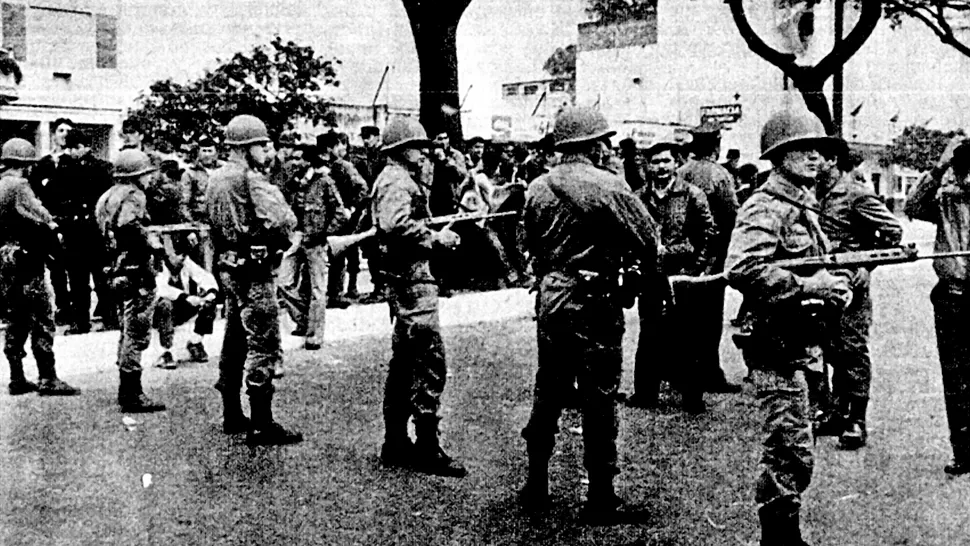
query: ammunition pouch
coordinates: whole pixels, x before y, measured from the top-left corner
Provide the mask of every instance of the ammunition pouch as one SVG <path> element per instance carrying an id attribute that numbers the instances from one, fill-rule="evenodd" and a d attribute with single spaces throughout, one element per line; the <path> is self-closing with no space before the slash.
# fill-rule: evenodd
<path id="1" fill-rule="evenodd" d="M 579 301 L 585 304 L 601 304 L 606 301 L 611 301 L 617 304 L 625 304 L 624 295 L 621 291 L 620 275 L 608 275 L 594 271 L 579 269 L 571 277 L 576 280 L 575 292 Z"/>
<path id="2" fill-rule="evenodd" d="M 110 289 L 123 299 L 127 299 L 135 297 L 145 290 L 152 291 L 155 286 L 155 279 L 150 268 L 145 266 L 131 263 L 125 263 L 124 254 L 116 260 L 115 264 L 104 268 L 105 273 Z"/>
<path id="3" fill-rule="evenodd" d="M 243 274 L 254 277 L 267 277 L 272 276 L 280 263 L 281 256 L 275 252 L 271 253 L 269 248 L 264 245 L 253 245 L 243 248 L 243 252 L 230 250 L 222 253 L 218 259 L 219 266 L 228 271 Z"/>
<path id="4" fill-rule="evenodd" d="M 825 345 L 834 333 L 841 316 L 841 310 L 835 305 L 816 299 L 806 299 L 795 303 L 784 305 L 771 305 L 752 311 L 745 318 L 739 332 L 732 337 L 736 346 L 742 350 L 755 348 L 764 353 L 773 355 L 783 361 L 803 355 L 807 348 Z"/>

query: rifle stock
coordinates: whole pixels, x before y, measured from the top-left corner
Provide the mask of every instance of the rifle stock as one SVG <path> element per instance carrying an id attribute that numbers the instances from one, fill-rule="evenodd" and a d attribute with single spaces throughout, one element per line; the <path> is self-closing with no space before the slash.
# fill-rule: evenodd
<path id="1" fill-rule="evenodd" d="M 920 256 L 914 244 L 904 246 L 881 249 L 843 252 L 803 258 L 772 261 L 765 262 L 765 265 L 772 265 L 787 269 L 801 267 L 812 267 L 830 269 L 836 269 L 858 267 L 871 267 L 907 263 L 923 260 L 931 260 L 958 257 L 970 257 L 970 251 L 958 251 L 926 254 Z M 727 282 L 728 271 L 715 274 L 698 276 L 676 275 L 669 277 L 671 283 L 701 284 L 716 282 Z"/>

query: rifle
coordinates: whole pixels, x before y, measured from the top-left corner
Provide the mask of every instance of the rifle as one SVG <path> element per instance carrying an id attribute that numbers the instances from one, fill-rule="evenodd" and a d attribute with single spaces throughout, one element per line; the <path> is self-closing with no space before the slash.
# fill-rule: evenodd
<path id="1" fill-rule="evenodd" d="M 422 223 L 429 227 L 442 225 L 446 225 L 457 222 L 484 220 L 515 216 L 521 215 L 521 211 L 506 211 L 508 212 L 484 213 L 459 213 L 434 217 L 423 220 Z"/>
<path id="2" fill-rule="evenodd" d="M 898 247 L 881 249 L 843 252 L 810 257 L 772 261 L 768 261 L 763 265 L 771 265 L 787 269 L 801 267 L 812 267 L 828 269 L 836 269 L 858 267 L 871 267 L 915 262 L 921 260 L 932 260 L 956 257 L 970 257 L 970 251 L 958 251 L 934 253 L 920 255 L 913 243 Z M 726 282 L 729 271 L 725 271 L 717 274 L 697 276 L 676 275 L 669 277 L 671 283 L 699 284 L 717 282 Z"/>

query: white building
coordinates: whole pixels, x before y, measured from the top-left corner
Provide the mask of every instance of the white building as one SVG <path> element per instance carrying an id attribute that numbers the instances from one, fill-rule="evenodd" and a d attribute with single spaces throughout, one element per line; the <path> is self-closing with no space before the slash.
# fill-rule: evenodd
<path id="1" fill-rule="evenodd" d="M 95 152 L 105 158 L 118 147 L 116 128 L 122 119 L 124 97 L 119 91 L 122 42 L 119 21 L 119 2 L 115 0 L 44 0 L 40 2 L 11 1 L 0 4 L 2 12 L 1 43 L 19 62 L 24 78 L 15 92 L 20 97 L 0 109 L 0 133 L 4 139 L 19 136 L 34 142 L 40 152 L 45 153 L 50 149 L 50 123 L 59 117 L 69 118 L 93 136 Z"/>

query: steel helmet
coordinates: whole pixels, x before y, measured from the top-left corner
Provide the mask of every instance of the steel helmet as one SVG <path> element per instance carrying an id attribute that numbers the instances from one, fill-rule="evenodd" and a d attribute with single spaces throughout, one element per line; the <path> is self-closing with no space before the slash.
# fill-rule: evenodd
<path id="1" fill-rule="evenodd" d="M 113 174 L 115 178 L 127 178 L 140 176 L 157 170 L 146 153 L 139 150 L 131 149 L 126 149 L 119 153 L 115 162 Z"/>
<path id="2" fill-rule="evenodd" d="M 32 162 L 37 160 L 36 151 L 33 145 L 25 139 L 19 138 L 11 138 L 3 144 L 0 154 L 0 160 L 5 161 L 9 161 Z"/>
<path id="3" fill-rule="evenodd" d="M 390 121 L 385 128 L 382 138 L 382 151 L 387 152 L 405 146 L 416 148 L 426 148 L 431 145 L 424 127 L 418 121 L 408 117 L 399 117 Z"/>
<path id="4" fill-rule="evenodd" d="M 243 146 L 258 143 L 269 142 L 270 140 L 266 126 L 259 118 L 251 115 L 241 115 L 234 117 L 225 127 L 226 139 L 225 143 L 232 146 Z"/>
<path id="5" fill-rule="evenodd" d="M 565 109 L 556 117 L 552 133 L 551 132 L 556 148 L 565 145 L 597 140 L 615 135 L 615 131 L 610 130 L 606 119 L 599 111 L 592 108 L 585 108 L 571 107 Z"/>
<path id="6" fill-rule="evenodd" d="M 783 111 L 775 114 L 766 122 L 762 129 L 761 136 L 761 159 L 769 159 L 792 144 L 799 142 L 811 142 L 826 147 L 834 146 L 841 140 L 837 137 L 827 135 L 823 125 L 818 118 L 809 113 L 797 113 L 789 111 Z"/>

